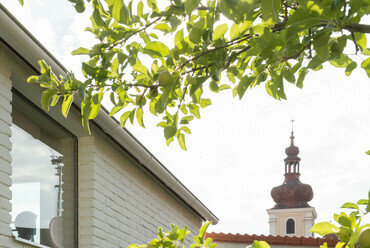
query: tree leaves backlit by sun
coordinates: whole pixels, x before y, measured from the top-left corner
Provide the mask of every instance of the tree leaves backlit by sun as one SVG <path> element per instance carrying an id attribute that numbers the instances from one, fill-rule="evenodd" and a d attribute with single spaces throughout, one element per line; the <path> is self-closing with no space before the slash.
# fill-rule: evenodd
<path id="1" fill-rule="evenodd" d="M 76 94 L 83 99 L 81 109 L 83 126 L 89 132 L 89 120 L 96 116 L 100 108 L 103 97 L 109 97 L 113 105 L 109 115 L 120 115 L 121 126 L 124 127 L 128 119 L 132 124 L 136 120 L 140 126 L 144 127 L 143 114 L 149 112 L 159 118 L 158 125 L 164 129 L 164 135 L 168 145 L 176 138 L 181 146 L 185 150 L 185 134 L 190 134 L 189 124 L 194 118 L 200 119 L 200 110 L 212 104 L 212 100 L 204 96 L 204 92 L 209 91 L 217 93 L 224 90 L 231 90 L 233 96 L 243 97 L 246 91 L 260 85 L 264 85 L 268 94 L 278 100 L 286 99 L 284 84 L 289 83 L 301 88 L 308 72 L 322 69 L 325 62 L 343 69 L 346 76 L 350 75 L 355 68 L 362 67 L 370 77 L 370 52 L 365 34 L 370 32 L 370 25 L 361 24 L 362 18 L 370 13 L 370 0 L 324 0 L 320 1 L 304 0 L 262 0 L 258 1 L 236 0 L 182 0 L 162 1 L 150 0 L 144 1 L 102 0 L 68 0 L 74 4 L 77 12 L 83 12 L 88 4 L 92 6 L 91 25 L 85 29 L 94 34 L 97 40 L 96 45 L 90 48 L 78 48 L 72 54 L 88 56 L 88 61 L 81 64 L 85 79 L 77 79 L 71 72 L 65 77 L 56 77 L 45 63 L 40 61 L 41 75 L 29 77 L 29 82 L 38 84 L 45 89 L 42 95 L 42 105 L 46 110 L 55 105 L 59 99 L 63 99 L 62 112 L 65 117 Z M 167 74 L 165 84 L 159 80 L 160 75 Z M 361 60 L 359 66 L 354 59 Z"/>

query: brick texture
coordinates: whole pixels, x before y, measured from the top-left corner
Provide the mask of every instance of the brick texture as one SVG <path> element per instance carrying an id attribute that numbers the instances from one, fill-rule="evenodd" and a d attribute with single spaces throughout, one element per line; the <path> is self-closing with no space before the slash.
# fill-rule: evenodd
<path id="1" fill-rule="evenodd" d="M 0 247 L 5 248 L 13 248 L 30 247 L 32 246 L 15 241 L 11 234 L 11 230 L 10 226 L 11 220 L 11 205 L 10 201 L 12 196 L 10 189 L 11 183 L 11 175 L 12 171 L 11 166 L 11 156 L 10 154 L 12 147 L 10 140 L 11 134 L 10 127 L 12 123 L 11 111 L 12 111 L 11 105 L 12 97 L 11 86 L 12 88 L 11 80 L 9 79 L 10 71 L 0 58 Z"/>
<path id="2" fill-rule="evenodd" d="M 93 137 L 79 138 L 79 244 L 81 248 L 88 247 L 125 247 L 132 243 L 144 244 L 156 237 L 157 230 L 159 226 L 168 231 L 169 223 L 175 223 L 181 228 L 188 226 L 193 235 L 197 233 L 202 221 L 178 199 L 162 186 L 160 182 L 140 169 L 134 161 L 121 153 L 110 145 Z M 190 237 L 187 242 L 191 242 Z"/>

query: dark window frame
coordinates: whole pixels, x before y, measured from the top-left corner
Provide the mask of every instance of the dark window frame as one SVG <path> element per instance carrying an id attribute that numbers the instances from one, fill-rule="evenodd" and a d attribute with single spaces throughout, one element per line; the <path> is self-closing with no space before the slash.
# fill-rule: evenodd
<path id="1" fill-rule="evenodd" d="M 73 185 L 73 195 L 74 203 L 73 201 L 74 223 L 74 243 L 73 248 L 78 248 L 78 225 L 79 227 L 78 218 L 78 157 L 78 138 L 62 125 L 52 118 L 46 113 L 22 94 L 13 87 L 12 90 L 12 111 L 14 110 L 32 121 L 41 118 L 47 122 L 58 127 L 62 131 L 70 136 L 73 142 Z"/>

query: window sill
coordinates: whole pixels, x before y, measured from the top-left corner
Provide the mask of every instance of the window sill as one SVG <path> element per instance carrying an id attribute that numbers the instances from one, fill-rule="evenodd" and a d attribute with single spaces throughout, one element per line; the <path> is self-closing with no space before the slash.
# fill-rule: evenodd
<path id="1" fill-rule="evenodd" d="M 41 245 L 43 244 L 38 244 L 34 242 L 21 238 L 17 237 L 14 236 L 14 239 L 19 242 L 28 244 L 29 245 L 36 247 L 43 248 L 50 248 L 49 246 Z"/>

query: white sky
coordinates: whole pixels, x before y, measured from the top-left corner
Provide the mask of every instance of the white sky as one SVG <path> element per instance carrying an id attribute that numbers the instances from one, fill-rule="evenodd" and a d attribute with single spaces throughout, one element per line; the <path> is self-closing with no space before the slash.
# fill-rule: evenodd
<path id="1" fill-rule="evenodd" d="M 231 91 L 215 94 L 212 99 L 213 104 L 201 112 L 201 120 L 194 121 L 190 126 L 193 134 L 187 137 L 187 152 L 182 151 L 176 143 L 166 147 L 162 129 L 155 127 L 156 123 L 149 114 L 145 116 L 146 130 L 136 126 L 127 128 L 205 204 L 220 220 L 218 225 L 210 227 L 208 231 L 256 234 L 268 234 L 268 217 L 266 209 L 275 206 L 270 194 L 271 188 L 283 183 L 285 149 L 289 144 L 289 138 L 291 129 L 290 120 L 295 118 L 295 144 L 300 147 L 301 168 L 301 181 L 312 186 L 314 193 L 314 198 L 310 203 L 318 213 L 318 221 L 333 221 L 332 215 L 342 203 L 365 198 L 370 187 L 370 157 L 364 153 L 370 149 L 370 81 L 363 70 L 357 69 L 351 77 L 346 77 L 343 70 L 326 65 L 322 71 L 308 73 L 302 91 L 289 83 L 285 84 L 288 101 L 277 101 L 268 96 L 263 85 L 247 92 L 241 101 L 232 98 Z M 1 1 L 45 47 L 69 69 L 79 71 L 81 57 L 71 56 L 70 52 L 80 46 L 89 47 L 92 43 L 90 34 L 81 31 L 90 24 L 88 14 L 76 15 L 73 8 L 66 1 L 48 0 L 25 0 L 25 6 L 21 7 L 16 0 L 3 0 Z M 357 56 L 356 61 L 360 64 L 362 59 Z"/>

